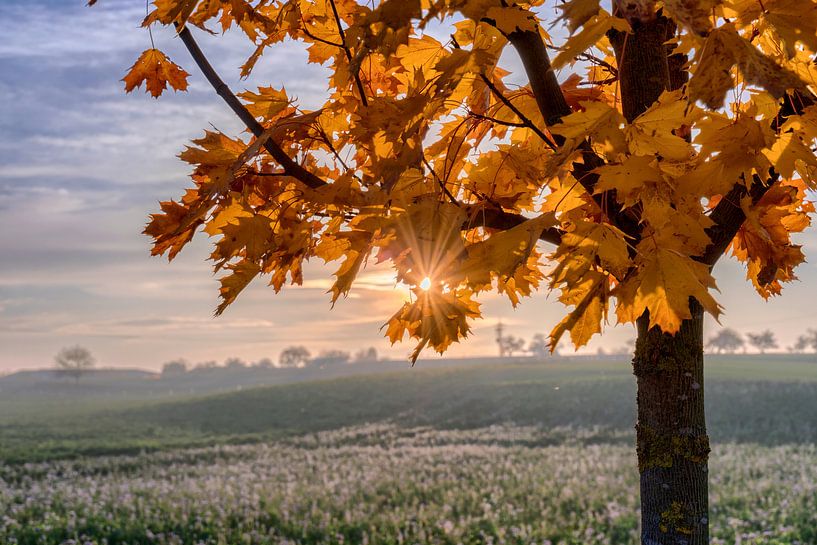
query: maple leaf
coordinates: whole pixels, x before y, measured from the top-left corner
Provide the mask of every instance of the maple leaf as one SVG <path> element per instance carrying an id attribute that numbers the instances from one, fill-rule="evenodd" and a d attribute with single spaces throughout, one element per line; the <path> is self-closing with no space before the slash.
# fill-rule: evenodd
<path id="1" fill-rule="evenodd" d="M 158 21 L 164 24 L 174 24 L 183 25 L 194 11 L 200 0 L 154 0 L 153 2 L 155 9 L 145 20 L 142 25 L 146 26 L 154 21 Z"/>
<path id="2" fill-rule="evenodd" d="M 817 52 L 817 32 L 802 29 L 817 29 L 817 4 L 811 0 L 765 0 L 761 3 L 754 0 L 729 0 L 724 2 L 725 12 L 726 17 L 735 18 L 742 25 L 756 25 L 762 30 L 769 29 L 783 46 L 788 58 L 795 57 L 797 44 L 801 43 L 805 45 L 813 52 Z"/>
<path id="3" fill-rule="evenodd" d="M 694 118 L 684 100 L 680 91 L 663 93 L 656 102 L 646 111 L 635 119 L 626 128 L 626 138 L 630 152 L 637 155 L 656 155 L 669 160 L 682 161 L 691 157 L 694 153 L 692 147 L 683 139 L 672 133 L 683 125 L 691 125 Z"/>
<path id="4" fill-rule="evenodd" d="M 801 90 L 808 93 L 805 83 L 795 73 L 780 65 L 773 59 L 765 55 L 737 33 L 733 24 L 728 24 L 711 31 L 702 46 L 698 56 L 696 70 L 689 84 L 689 94 L 691 101 L 700 100 L 711 109 L 720 108 L 723 104 L 726 93 L 736 85 L 731 72 L 732 67 L 737 66 L 742 76 L 748 83 L 762 87 L 776 98 L 782 98 L 788 90 Z"/>
<path id="5" fill-rule="evenodd" d="M 620 164 L 609 164 L 598 168 L 594 170 L 599 176 L 599 180 L 596 184 L 596 193 L 601 193 L 605 191 L 616 191 L 616 198 L 626 206 L 634 206 L 639 200 L 639 191 L 650 183 L 656 184 L 662 182 L 664 178 L 660 170 L 654 166 L 655 158 L 637 155 L 630 155 Z"/>
<path id="6" fill-rule="evenodd" d="M 257 263 L 247 260 L 243 260 L 238 263 L 229 265 L 225 268 L 231 272 L 220 279 L 220 296 L 222 300 L 215 312 L 216 316 L 221 315 L 226 309 L 261 271 L 260 267 Z"/>
<path id="7" fill-rule="evenodd" d="M 412 338 L 418 339 L 418 343 L 410 357 L 411 361 L 415 363 L 423 348 L 428 344 L 441 354 L 454 342 L 466 337 L 470 330 L 468 320 L 480 317 L 479 304 L 472 299 L 472 294 L 467 290 L 452 292 L 444 292 L 437 289 L 415 290 L 416 300 L 411 303 L 406 303 L 387 323 L 387 336 L 392 343 L 398 342 L 407 334 Z"/>
<path id="8" fill-rule="evenodd" d="M 604 38 L 609 30 L 616 30 L 624 32 L 631 30 L 629 24 L 623 19 L 612 16 L 604 10 L 600 10 L 597 14 L 590 17 L 582 23 L 582 30 L 568 39 L 562 47 L 560 52 L 552 61 L 553 70 L 558 70 L 574 60 L 580 54 Z"/>
<path id="9" fill-rule="evenodd" d="M 176 91 L 185 91 L 187 87 L 187 78 L 189 74 L 172 62 L 159 49 L 146 49 L 131 67 L 123 80 L 125 84 L 125 91 L 129 93 L 135 88 L 139 87 L 145 82 L 146 91 L 150 93 L 154 98 L 158 98 L 166 88 L 168 84 Z"/>
<path id="10" fill-rule="evenodd" d="M 455 272 L 445 277 L 450 280 L 465 282 L 472 291 L 477 292 L 490 287 L 494 276 L 506 282 L 516 275 L 518 269 L 524 265 L 528 265 L 530 257 L 542 232 L 558 223 L 554 213 L 549 213 L 527 220 L 510 229 L 493 234 L 485 240 L 466 246 L 467 256 L 461 263 L 457 263 Z M 514 306 L 518 303 L 518 298 L 511 298 Z M 528 274 L 536 274 L 529 270 Z"/>
<path id="11" fill-rule="evenodd" d="M 550 351 L 554 351 L 564 333 L 569 331 L 574 346 L 578 348 L 586 344 L 594 334 L 601 332 L 602 322 L 606 320 L 608 305 L 609 285 L 605 275 L 596 273 L 596 274 L 586 276 L 572 287 L 566 295 L 559 299 L 564 303 L 575 305 L 575 309 L 566 316 L 553 330 L 550 335 Z"/>
<path id="12" fill-rule="evenodd" d="M 268 123 L 276 119 L 283 114 L 292 112 L 289 100 L 284 89 L 278 90 L 270 86 L 271 87 L 259 87 L 257 93 L 247 91 L 238 95 L 249 103 L 246 106 L 249 112 L 255 117 L 261 118 Z"/>
<path id="13" fill-rule="evenodd" d="M 671 334 L 678 333 L 682 322 L 691 318 L 690 300 L 695 299 L 716 319 L 720 313 L 720 306 L 708 291 L 716 286 L 708 266 L 674 250 L 657 247 L 649 251 L 643 251 L 637 267 L 637 272 L 618 286 L 613 293 L 618 298 L 617 315 L 620 322 L 633 322 L 645 312 L 649 311 L 650 327 L 660 327 L 662 331 Z M 653 242 L 648 242 L 643 246 L 649 246 Z"/>
<path id="14" fill-rule="evenodd" d="M 562 13 L 558 20 L 568 20 L 568 28 L 571 34 L 600 12 L 600 0 L 569 0 L 558 6 Z"/>
<path id="15" fill-rule="evenodd" d="M 589 137 L 593 139 L 595 145 L 601 147 L 605 153 L 613 154 L 623 152 L 626 148 L 625 133 L 621 128 L 625 121 L 623 116 L 617 109 L 603 102 L 585 101 L 580 103 L 583 111 L 573 113 L 561 119 L 560 123 L 551 127 L 551 132 L 564 136 L 568 141 L 564 146 L 569 149 L 575 148 L 582 139 Z"/>
<path id="16" fill-rule="evenodd" d="M 706 35 L 712 27 L 713 11 L 717 6 L 723 3 L 723 0 L 663 0 L 663 9 L 677 22 L 688 28 L 693 32 L 700 35 Z"/>

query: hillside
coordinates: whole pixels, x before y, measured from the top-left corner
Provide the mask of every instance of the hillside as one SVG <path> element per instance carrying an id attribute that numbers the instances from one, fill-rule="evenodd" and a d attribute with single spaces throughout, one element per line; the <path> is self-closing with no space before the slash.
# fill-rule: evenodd
<path id="1" fill-rule="evenodd" d="M 245 442 L 371 423 L 394 423 L 401 426 L 429 426 L 442 429 L 475 428 L 505 423 L 557 428 L 595 428 L 595 440 L 628 438 L 634 423 L 634 380 L 625 361 L 609 360 L 438 366 L 262 387 L 202 396 L 178 395 L 161 399 L 76 399 L 61 410 L 50 404 L 28 405 L 14 413 L 5 410 L 0 418 L 0 459 L 19 460 L 57 457 L 227 442 Z M 770 444 L 817 442 L 817 364 L 793 359 L 770 361 L 753 358 L 713 358 L 709 365 L 707 392 L 710 431 L 714 442 L 748 442 Z M 4 396 L 2 406 L 14 405 Z"/>

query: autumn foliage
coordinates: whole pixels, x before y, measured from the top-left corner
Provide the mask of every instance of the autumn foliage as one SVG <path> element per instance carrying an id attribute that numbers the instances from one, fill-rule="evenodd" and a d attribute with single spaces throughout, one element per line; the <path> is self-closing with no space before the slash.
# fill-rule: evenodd
<path id="1" fill-rule="evenodd" d="M 393 343 L 408 336 L 418 342 L 413 358 L 427 345 L 440 352 L 468 334 L 471 321 L 481 316 L 477 296 L 494 289 L 515 304 L 538 289 L 555 290 L 568 315 L 552 330 L 552 346 L 567 332 L 577 346 L 586 343 L 614 313 L 617 322 L 631 323 L 648 311 L 651 324 L 673 334 L 690 315 L 690 297 L 716 318 L 720 312 L 712 266 L 724 250 L 745 264 L 748 279 L 763 298 L 778 294 L 805 256 L 790 236 L 809 226 L 807 190 L 817 188 L 817 111 L 810 94 L 817 77 L 817 0 L 675 0 L 631 2 L 610 14 L 595 0 L 569 0 L 554 10 L 542 1 L 460 0 L 385 0 L 373 5 L 352 0 L 156 0 L 144 24 L 174 25 L 191 48 L 190 25 L 213 32 L 235 29 L 247 37 L 249 56 L 240 71 L 246 77 L 263 55 L 276 55 L 276 45 L 291 39 L 307 44 L 310 62 L 331 67 L 326 102 L 318 111 L 303 110 L 286 94 L 282 80 L 239 95 L 251 137 L 207 131 L 179 155 L 192 167 L 192 186 L 179 200 L 164 202 L 144 231 L 155 240 L 153 252 L 173 258 L 200 228 L 215 240 L 211 260 L 222 274 L 220 314 L 252 280 L 262 277 L 276 290 L 303 282 L 303 262 L 313 258 L 337 263 L 331 301 L 348 294 L 366 261 L 389 262 L 399 280 L 413 287 L 414 297 L 387 320 L 386 334 Z M 611 41 L 625 39 L 640 17 L 666 17 L 666 46 L 683 78 L 635 117 L 622 104 L 619 69 L 628 52 L 616 56 Z M 143 82 L 154 97 L 167 88 L 186 89 L 187 74 L 154 48 L 144 52 L 124 79 L 128 92 Z M 520 87 L 505 84 L 504 51 L 513 48 L 522 56 L 531 83 Z M 548 59 L 548 49 L 553 51 L 552 70 L 529 70 L 529 58 Z M 557 41 L 547 33 L 563 26 L 570 36 Z M 426 276 L 433 280 L 429 290 L 418 287 Z M 628 5 L 648 10 L 627 14 Z"/>

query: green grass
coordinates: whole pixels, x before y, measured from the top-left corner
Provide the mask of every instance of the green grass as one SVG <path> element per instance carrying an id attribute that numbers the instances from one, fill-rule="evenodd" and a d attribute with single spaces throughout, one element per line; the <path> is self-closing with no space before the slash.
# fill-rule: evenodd
<path id="1" fill-rule="evenodd" d="M 401 426 L 430 426 L 441 429 L 470 429 L 505 423 L 545 427 L 597 428 L 611 437 L 628 437 L 634 424 L 635 388 L 629 365 L 624 361 L 575 361 L 552 363 L 526 363 L 435 367 L 430 361 L 410 370 L 258 388 L 203 397 L 179 396 L 169 400 L 70 399 L 61 406 L 30 399 L 10 413 L 0 404 L 0 459 L 15 462 L 88 455 L 133 453 L 141 451 L 225 443 L 250 442 L 371 423 L 391 422 Z M 712 358 L 708 361 L 706 391 L 710 433 L 713 441 L 768 444 L 817 443 L 817 362 L 770 356 L 739 358 Z"/>
<path id="2" fill-rule="evenodd" d="M 633 446 L 587 441 L 596 435 L 592 430 L 563 430 L 567 435 L 532 427 L 502 426 L 464 430 L 439 430 L 373 425 L 307 435 L 264 444 L 174 450 L 146 455 L 89 458 L 0 467 L 0 543 L 27 545 L 107 544 L 270 545 L 282 543 L 313 545 L 414 543 L 438 545 L 487 544 L 631 545 L 638 542 L 638 476 Z M 711 529 L 712 545 L 803 545 L 817 543 L 817 445 L 769 446 L 726 444 L 714 446 L 710 467 Z"/>

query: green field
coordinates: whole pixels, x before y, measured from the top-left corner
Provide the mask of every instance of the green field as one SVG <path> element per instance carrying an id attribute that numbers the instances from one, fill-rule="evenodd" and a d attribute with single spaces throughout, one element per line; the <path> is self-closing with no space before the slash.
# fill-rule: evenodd
<path id="1" fill-rule="evenodd" d="M 5 395 L 0 400 L 0 543 L 22 545 L 106 544 L 221 545 L 403 543 L 463 544 L 628 545 L 638 541 L 638 484 L 634 448 L 634 380 L 625 361 L 576 361 L 449 365 L 300 382 L 196 396 L 166 392 L 146 396 L 141 386 L 115 396 L 94 394 L 91 384 L 61 384 L 59 393 Z M 713 451 L 710 465 L 713 545 L 815 545 L 817 532 L 817 361 L 777 358 L 709 358 L 706 387 Z"/>
<path id="2" fill-rule="evenodd" d="M 507 423 L 538 426 L 548 429 L 556 427 L 592 428 L 619 438 L 632 432 L 635 416 L 635 382 L 626 361 L 565 360 L 547 363 L 516 363 L 436 367 L 426 362 L 413 369 L 257 388 L 203 396 L 178 395 L 147 399 L 124 391 L 120 396 L 93 396 L 79 384 L 81 395 L 70 395 L 76 384 L 64 383 L 62 395 L 4 396 L 0 401 L 0 458 L 8 462 L 40 460 L 86 454 L 136 453 L 141 450 L 255 441 L 373 423 L 391 423 L 401 426 L 430 426 L 442 429 L 467 429 Z M 766 358 L 712 358 L 708 361 L 706 389 L 709 426 L 713 442 L 745 442 L 773 445 L 792 443 L 817 443 L 817 361 L 788 357 Z"/>

